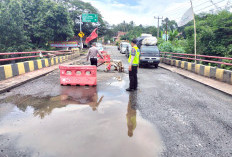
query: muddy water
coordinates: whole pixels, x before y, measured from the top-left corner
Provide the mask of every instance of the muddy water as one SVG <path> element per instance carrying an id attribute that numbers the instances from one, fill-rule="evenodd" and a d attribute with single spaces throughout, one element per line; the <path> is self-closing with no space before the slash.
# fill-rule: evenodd
<path id="1" fill-rule="evenodd" d="M 53 97 L 34 97 L 30 95 L 18 95 L 10 96 L 0 101 L 0 156 L 30 156 L 35 157 L 39 156 L 44 157 L 91 157 L 95 156 L 104 157 L 143 157 L 141 156 L 152 157 L 159 156 L 163 149 L 163 145 L 157 130 L 148 122 L 142 118 L 136 108 L 136 95 L 140 92 L 135 92 L 130 94 L 124 91 L 126 83 L 119 78 L 115 78 L 113 81 L 107 82 L 105 87 L 68 87 L 64 86 L 60 87 L 60 95 Z"/>

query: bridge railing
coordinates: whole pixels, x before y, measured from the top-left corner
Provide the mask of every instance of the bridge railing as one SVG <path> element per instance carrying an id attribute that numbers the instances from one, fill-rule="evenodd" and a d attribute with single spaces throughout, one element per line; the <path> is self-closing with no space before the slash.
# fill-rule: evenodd
<path id="1" fill-rule="evenodd" d="M 197 63 L 202 62 L 206 64 L 210 63 L 215 64 L 219 67 L 221 67 L 221 65 L 223 65 L 232 66 L 232 58 L 226 57 L 213 56 L 203 55 L 196 55 L 197 60 L 196 58 Z M 193 54 L 179 53 L 165 52 L 161 52 L 161 56 L 165 58 L 177 59 L 181 60 L 190 61 L 195 61 L 195 55 Z"/>
<path id="2" fill-rule="evenodd" d="M 10 52 L 0 53 L 0 65 L 6 64 L 6 63 L 18 61 L 18 60 L 23 61 L 31 59 L 44 57 L 48 57 L 53 55 L 58 56 L 66 54 L 72 54 L 72 52 L 68 50 L 61 50 L 57 51 L 42 51 L 26 52 Z"/>

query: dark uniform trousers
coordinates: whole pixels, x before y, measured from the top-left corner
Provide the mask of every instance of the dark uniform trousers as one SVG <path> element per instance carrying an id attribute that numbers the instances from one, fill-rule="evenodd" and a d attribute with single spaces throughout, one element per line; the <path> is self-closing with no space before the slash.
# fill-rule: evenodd
<path id="1" fill-rule="evenodd" d="M 91 65 L 93 65 L 97 66 L 97 58 L 90 58 Z"/>
<path id="2" fill-rule="evenodd" d="M 138 84 L 137 77 L 137 72 L 138 66 L 132 66 L 132 70 L 130 71 L 129 72 L 130 87 L 130 89 L 137 89 Z"/>

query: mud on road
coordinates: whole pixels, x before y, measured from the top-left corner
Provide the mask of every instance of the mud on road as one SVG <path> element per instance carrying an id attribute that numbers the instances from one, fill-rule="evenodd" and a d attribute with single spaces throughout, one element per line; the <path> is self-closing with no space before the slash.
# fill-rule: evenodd
<path id="1" fill-rule="evenodd" d="M 135 106 L 136 95 L 126 92 L 125 89 L 128 85 L 128 77 L 125 73 L 111 72 L 104 72 L 105 66 L 101 66 L 98 71 L 98 83 L 97 87 L 60 86 L 59 81 L 59 69 L 45 76 L 27 83 L 6 93 L 0 95 L 0 157 L 16 157 L 20 156 L 45 157 L 65 157 L 63 156 L 75 157 L 79 156 L 84 157 L 91 157 L 95 156 L 108 157 L 129 156 L 138 157 L 145 156 L 149 157 L 157 156 L 162 152 L 163 146 L 159 133 L 153 125 L 141 117 Z M 86 60 L 82 60 L 82 64 L 86 64 Z"/>

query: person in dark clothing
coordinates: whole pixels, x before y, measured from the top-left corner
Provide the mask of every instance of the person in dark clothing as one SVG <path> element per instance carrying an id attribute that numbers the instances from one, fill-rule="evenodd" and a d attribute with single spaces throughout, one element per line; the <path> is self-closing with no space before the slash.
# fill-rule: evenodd
<path id="1" fill-rule="evenodd" d="M 96 47 L 96 43 L 93 43 L 91 48 L 89 49 L 87 57 L 87 61 L 90 60 L 91 64 L 92 65 L 98 66 L 97 65 L 97 54 L 99 54 L 102 59 L 103 57 Z"/>
<path id="2" fill-rule="evenodd" d="M 132 49 L 129 55 L 128 64 L 129 62 L 129 76 L 130 84 L 129 88 L 125 89 L 128 91 L 132 91 L 137 90 L 138 81 L 137 80 L 137 74 L 138 70 L 139 62 L 140 51 L 136 44 L 137 40 L 135 39 L 133 39 L 131 43 L 132 47 Z"/>

